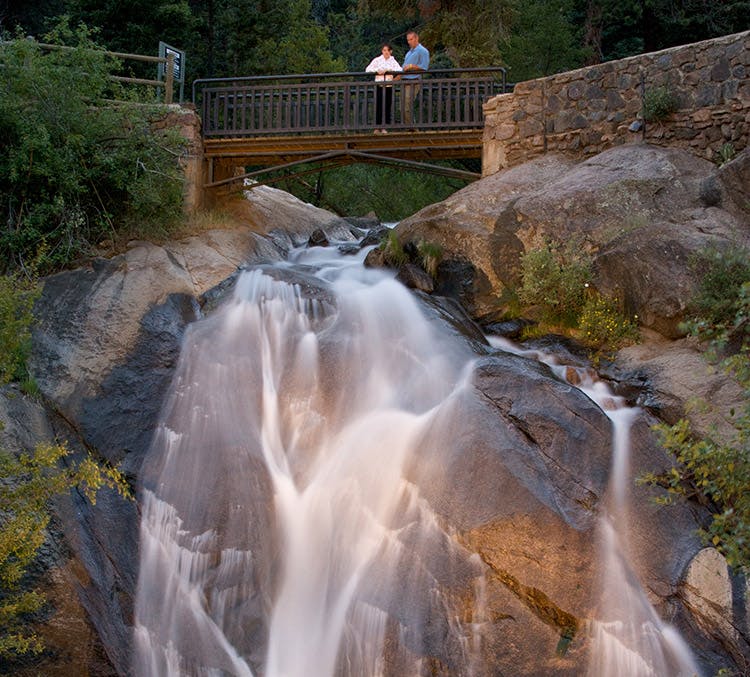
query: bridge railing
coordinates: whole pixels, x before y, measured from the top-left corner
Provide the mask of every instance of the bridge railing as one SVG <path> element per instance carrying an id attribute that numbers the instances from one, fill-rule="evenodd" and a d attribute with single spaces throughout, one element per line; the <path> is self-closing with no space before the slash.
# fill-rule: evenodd
<path id="1" fill-rule="evenodd" d="M 210 79 L 196 80 L 193 85 L 193 100 L 202 116 L 204 137 L 227 137 L 364 132 L 385 128 L 394 131 L 409 129 L 427 130 L 481 128 L 484 122 L 482 106 L 489 98 L 506 90 L 506 71 L 502 68 L 432 70 L 416 79 L 396 79 L 384 82 L 375 82 L 372 73 L 350 73 Z M 405 113 L 407 98 L 414 99 L 412 119 L 408 119 Z"/>

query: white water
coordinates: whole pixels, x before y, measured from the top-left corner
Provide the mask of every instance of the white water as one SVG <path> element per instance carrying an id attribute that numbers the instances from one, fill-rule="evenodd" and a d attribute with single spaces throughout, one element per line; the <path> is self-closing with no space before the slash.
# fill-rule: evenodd
<path id="1" fill-rule="evenodd" d="M 606 509 L 599 522 L 599 535 L 601 546 L 602 587 L 596 607 L 597 618 L 590 623 L 590 653 L 587 677 L 692 677 L 700 674 L 688 647 L 677 631 L 661 619 L 652 605 L 632 568 L 627 536 L 629 488 L 633 481 L 630 472 L 630 427 L 640 413 L 638 409 L 627 407 L 623 399 L 613 395 L 591 370 L 573 368 L 560 364 L 555 357 L 542 352 L 520 350 L 505 339 L 491 339 L 492 344 L 502 349 L 528 355 L 547 363 L 561 379 L 570 380 L 599 405 L 611 421 L 613 428 L 613 450 Z"/>
<path id="2" fill-rule="evenodd" d="M 423 637 L 442 622 L 447 640 L 465 653 L 456 674 L 471 674 L 472 625 L 458 623 L 459 612 L 434 581 L 428 554 L 439 550 L 441 559 L 468 557 L 450 540 L 406 473 L 433 418 L 442 412 L 470 374 L 468 352 L 435 335 L 410 293 L 383 272 L 364 270 L 359 259 L 332 256 L 331 252 L 313 248 L 300 256 L 334 290 L 336 302 L 304 299 L 299 289 L 258 271 L 241 274 L 232 300 L 212 317 L 195 324 L 186 336 L 172 391 L 150 454 L 144 481 L 140 573 L 136 600 L 135 671 L 137 675 L 227 675 L 281 677 L 384 674 L 386 657 L 404 676 L 420 674 Z"/>
<path id="3" fill-rule="evenodd" d="M 231 302 L 189 329 L 144 475 L 142 494 L 141 556 L 135 613 L 134 673 L 139 676 L 375 677 L 387 674 L 415 677 L 431 670 L 419 656 L 438 652 L 456 677 L 474 675 L 479 656 L 484 588 L 481 565 L 452 541 L 412 480 L 412 467 L 418 462 L 441 466 L 441 448 L 426 448 L 427 433 L 438 418 L 449 431 L 453 400 L 469 380 L 472 355 L 447 337 L 436 334 L 410 293 L 383 272 L 363 269 L 360 257 L 343 257 L 316 248 L 300 253 L 296 263 L 315 271 L 322 289 L 305 295 L 300 286 L 280 282 L 261 270 L 241 274 Z M 590 676 L 690 675 L 696 671 L 679 637 L 658 618 L 628 566 L 626 543 L 618 525 L 626 512 L 628 476 L 627 446 L 629 423 L 636 415 L 594 381 L 580 384 L 613 420 L 615 440 L 609 517 L 602 520 L 607 593 L 599 620 L 593 624 Z M 476 618 L 460 621 L 467 600 L 453 599 L 437 581 L 435 562 L 474 572 Z M 551 365 L 564 378 L 565 367 Z"/>

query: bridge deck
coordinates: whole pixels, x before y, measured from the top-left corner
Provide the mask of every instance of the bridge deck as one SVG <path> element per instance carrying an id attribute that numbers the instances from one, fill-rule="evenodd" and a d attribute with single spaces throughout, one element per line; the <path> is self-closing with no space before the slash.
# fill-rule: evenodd
<path id="1" fill-rule="evenodd" d="M 331 166 L 355 162 L 375 162 L 398 163 L 413 169 L 423 162 L 423 170 L 443 173 L 439 167 L 425 163 L 443 160 L 481 157 L 483 126 L 483 103 L 506 88 L 504 69 L 472 69 L 458 71 L 431 71 L 416 81 L 399 80 L 375 82 L 372 74 L 328 74 L 197 81 L 199 88 L 193 99 L 201 111 L 204 140 L 204 156 L 208 162 L 207 187 L 228 183 L 234 167 L 255 167 L 276 168 L 302 165 L 313 161 Z M 408 100 L 415 100 L 411 118 L 407 110 Z M 465 178 L 477 178 L 478 174 L 463 172 Z M 386 127 L 389 133 L 374 133 Z M 243 175 L 266 173 L 268 169 Z"/>
<path id="2" fill-rule="evenodd" d="M 431 130 L 419 132 L 394 131 L 387 134 L 359 133 L 332 135 L 298 135 L 240 138 L 210 138 L 204 140 L 204 156 L 208 159 L 232 159 L 233 163 L 251 166 L 265 166 L 282 164 L 304 159 L 310 160 L 332 151 L 350 151 L 379 154 L 388 157 L 427 161 L 457 158 L 481 158 L 482 129 L 463 130 Z"/>

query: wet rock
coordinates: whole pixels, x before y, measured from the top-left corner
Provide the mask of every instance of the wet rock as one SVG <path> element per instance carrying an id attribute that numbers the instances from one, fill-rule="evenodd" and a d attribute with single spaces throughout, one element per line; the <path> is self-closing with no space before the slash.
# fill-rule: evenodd
<path id="1" fill-rule="evenodd" d="M 308 240 L 307 245 L 309 247 L 325 247 L 329 246 L 329 242 L 328 237 L 322 229 L 318 228 L 313 231 Z"/>
<path id="2" fill-rule="evenodd" d="M 431 293 L 434 288 L 434 283 L 432 277 L 421 268 L 411 263 L 406 263 L 400 267 L 396 278 L 407 287 L 413 289 L 417 289 L 424 292 Z"/>
<path id="3" fill-rule="evenodd" d="M 379 245 L 390 230 L 390 229 L 384 226 L 376 227 L 370 230 L 365 236 L 360 243 L 362 247 L 374 245 Z"/>
<path id="4" fill-rule="evenodd" d="M 484 331 L 489 335 L 493 335 L 511 339 L 516 339 L 520 338 L 525 328 L 535 325 L 535 321 L 522 318 L 513 319 L 496 322 L 491 322 L 487 324 L 483 325 Z"/>
<path id="5" fill-rule="evenodd" d="M 355 255 L 361 250 L 361 246 L 358 244 L 352 243 L 354 244 L 344 244 L 337 246 L 338 252 L 344 255 Z"/>

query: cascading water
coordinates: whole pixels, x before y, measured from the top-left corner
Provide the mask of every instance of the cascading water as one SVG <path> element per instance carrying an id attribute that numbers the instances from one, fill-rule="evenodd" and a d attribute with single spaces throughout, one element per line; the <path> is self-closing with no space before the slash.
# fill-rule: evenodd
<path id="1" fill-rule="evenodd" d="M 461 431 L 460 407 L 454 406 L 470 382 L 473 353 L 467 344 L 435 329 L 411 294 L 386 273 L 362 268 L 363 255 L 345 257 L 314 247 L 299 254 L 293 263 L 241 273 L 232 298 L 212 315 L 190 327 L 142 479 L 141 561 L 135 611 L 134 672 L 138 676 L 261 675 L 268 677 L 386 676 L 405 677 L 433 673 L 432 659 L 449 675 L 484 675 L 479 641 L 483 622 L 484 566 L 447 533 L 420 493 L 419 466 L 441 467 L 443 450 L 429 430 Z M 627 563 L 627 547 L 619 521 L 625 519 L 628 426 L 636 411 L 617 405 L 616 399 L 592 383 L 583 387 L 613 421 L 615 445 L 608 514 L 602 521 L 606 580 L 598 621 L 594 622 L 590 676 L 697 675 L 681 639 L 659 620 Z"/>
<path id="2" fill-rule="evenodd" d="M 521 350 L 505 339 L 490 339 L 495 346 L 520 354 L 530 355 L 547 363 L 559 378 L 574 381 L 577 386 L 598 404 L 613 424 L 613 449 L 606 510 L 599 522 L 602 559 L 602 589 L 596 609 L 597 619 L 590 622 L 591 647 L 587 675 L 591 677 L 693 677 L 700 674 L 688 647 L 675 629 L 663 622 L 650 602 L 631 566 L 627 537 L 629 484 L 632 480 L 629 470 L 630 440 L 630 426 L 639 414 L 639 409 L 627 407 L 622 398 L 617 397 L 588 369 L 575 369 L 559 364 L 555 357 L 542 352 Z"/>
<path id="3" fill-rule="evenodd" d="M 436 335 L 409 292 L 384 272 L 365 270 L 359 258 L 340 256 L 314 248 L 283 273 L 298 284 L 278 280 L 278 268 L 241 273 L 231 302 L 189 329 L 143 480 L 140 573 L 137 593 L 134 671 L 139 675 L 264 675 L 268 677 L 324 677 L 328 675 L 419 675 L 423 656 L 436 653 L 425 642 L 448 644 L 451 657 L 462 656 L 452 674 L 471 674 L 472 623 L 459 623 L 458 603 L 438 585 L 430 566 L 429 553 L 468 566 L 478 578 L 482 567 L 447 536 L 408 475 L 410 463 L 432 419 L 446 408 L 469 374 L 470 351 Z"/>

